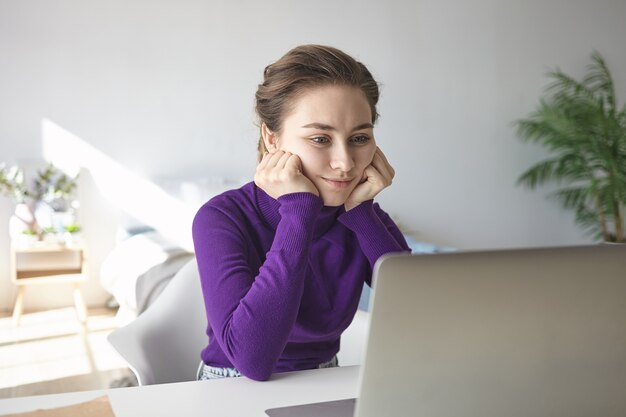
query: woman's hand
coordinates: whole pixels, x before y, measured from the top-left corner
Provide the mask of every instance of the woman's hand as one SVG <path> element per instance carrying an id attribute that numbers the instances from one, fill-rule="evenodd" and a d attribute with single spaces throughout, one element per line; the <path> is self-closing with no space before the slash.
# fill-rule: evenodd
<path id="1" fill-rule="evenodd" d="M 302 173 L 300 159 L 297 155 L 279 150 L 272 153 L 266 153 L 257 167 L 254 179 L 255 184 L 273 198 L 277 199 L 283 195 L 298 192 L 309 192 L 319 197 L 319 192 L 312 182 Z"/>
<path id="2" fill-rule="evenodd" d="M 345 210 L 348 211 L 363 202 L 372 199 L 384 189 L 391 185 L 396 172 L 391 166 L 382 151 L 377 147 L 376 151 L 371 164 L 365 169 L 360 184 L 356 186 L 344 204 Z"/>

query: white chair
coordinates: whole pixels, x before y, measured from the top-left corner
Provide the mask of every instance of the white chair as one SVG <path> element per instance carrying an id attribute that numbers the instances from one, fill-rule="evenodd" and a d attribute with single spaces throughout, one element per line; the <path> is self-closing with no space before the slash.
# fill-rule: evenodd
<path id="1" fill-rule="evenodd" d="M 340 350 L 337 355 L 339 366 L 346 366 L 361 365 L 365 350 L 368 335 L 370 314 L 366 311 L 358 310 L 353 320 L 347 329 L 342 334 L 341 339 Z"/>
<path id="2" fill-rule="evenodd" d="M 193 258 L 180 269 L 153 304 L 135 320 L 129 324 L 109 334 L 108 341 L 128 363 L 129 367 L 136 375 L 140 385 L 147 385 L 195 380 L 200 358 L 200 352 L 206 345 L 208 341 L 206 334 L 207 323 L 196 260 Z M 338 357 L 341 366 L 357 365 L 361 363 L 369 322 L 369 314 L 359 310 L 352 323 L 342 336 L 341 347 Z"/>
<path id="3" fill-rule="evenodd" d="M 208 341 L 206 334 L 207 323 L 196 260 L 193 258 L 179 270 L 153 304 L 135 320 L 129 324 L 109 334 L 108 341 L 128 363 L 130 368 L 136 375 L 140 385 L 147 385 L 195 380 L 200 358 L 200 352 L 206 345 Z"/>

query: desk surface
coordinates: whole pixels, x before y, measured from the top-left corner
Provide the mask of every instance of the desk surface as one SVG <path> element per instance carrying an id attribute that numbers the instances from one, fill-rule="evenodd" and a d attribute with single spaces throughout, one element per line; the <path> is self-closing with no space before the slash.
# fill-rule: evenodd
<path id="1" fill-rule="evenodd" d="M 0 415 L 75 404 L 107 394 L 116 417 L 134 417 L 144 415 L 155 417 L 161 416 L 194 417 L 199 415 L 210 416 L 241 416 L 260 417 L 265 416 L 264 409 L 292 405 L 350 398 L 356 398 L 359 370 L 359 366 L 350 366 L 277 374 L 273 375 L 269 381 L 257 382 L 244 378 L 232 378 L 217 380 L 199 381 L 114 389 L 28 397 L 22 397 L 0 400 Z"/>

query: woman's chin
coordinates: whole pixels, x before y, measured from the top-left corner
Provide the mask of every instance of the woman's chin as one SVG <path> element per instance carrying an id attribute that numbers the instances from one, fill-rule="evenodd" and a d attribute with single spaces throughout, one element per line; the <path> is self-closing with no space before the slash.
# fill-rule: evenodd
<path id="1" fill-rule="evenodd" d="M 321 197 L 325 206 L 332 207 L 336 207 L 344 205 L 346 201 L 349 194 L 345 195 L 338 195 L 334 193 L 330 195 L 328 195 L 322 194 Z"/>
<path id="2" fill-rule="evenodd" d="M 348 198 L 352 193 L 355 188 L 358 184 L 354 181 L 346 187 L 342 187 L 330 186 L 324 182 L 316 184 L 317 187 L 320 192 L 320 196 L 324 202 L 324 206 L 335 207 L 344 205 Z"/>

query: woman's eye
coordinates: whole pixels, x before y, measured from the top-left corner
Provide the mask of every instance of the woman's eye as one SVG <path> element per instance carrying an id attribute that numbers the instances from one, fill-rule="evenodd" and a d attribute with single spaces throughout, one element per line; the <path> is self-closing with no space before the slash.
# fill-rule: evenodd
<path id="1" fill-rule="evenodd" d="M 363 135 L 359 135 L 351 138 L 352 143 L 361 144 L 367 143 L 370 139 L 368 136 Z"/>
<path id="2" fill-rule="evenodd" d="M 329 139 L 326 137 L 321 136 L 319 137 L 315 137 L 311 138 L 312 141 L 317 144 L 324 144 L 329 142 Z"/>

